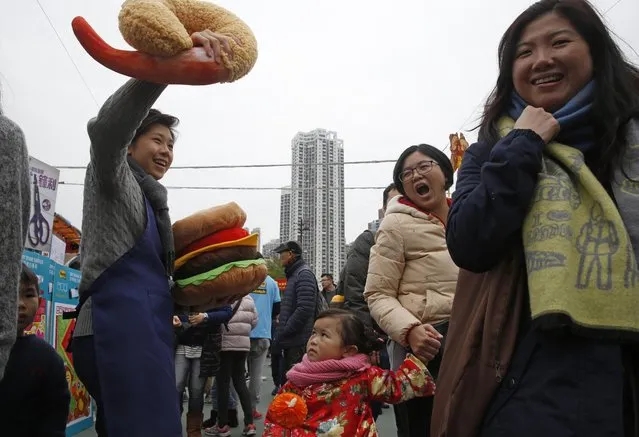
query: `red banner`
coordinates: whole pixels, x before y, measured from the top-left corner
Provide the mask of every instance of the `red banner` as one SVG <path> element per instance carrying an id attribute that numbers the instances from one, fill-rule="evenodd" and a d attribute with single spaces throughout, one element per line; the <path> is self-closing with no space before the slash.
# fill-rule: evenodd
<path id="1" fill-rule="evenodd" d="M 280 291 L 282 292 L 285 290 L 287 282 L 286 279 L 277 279 L 276 281 L 278 285 Z"/>

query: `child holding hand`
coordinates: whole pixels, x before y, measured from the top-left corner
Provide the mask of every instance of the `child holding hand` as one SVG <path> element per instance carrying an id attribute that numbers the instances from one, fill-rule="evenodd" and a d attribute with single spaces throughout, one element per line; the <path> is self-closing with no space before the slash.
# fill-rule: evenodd
<path id="1" fill-rule="evenodd" d="M 294 437 L 316 435 L 360 437 L 374 437 L 378 435 L 370 406 L 370 400 L 396 404 L 417 397 L 434 396 L 435 383 L 424 363 L 409 354 L 398 370 L 394 372 L 370 365 L 369 355 L 378 345 L 377 336 L 367 330 L 363 322 L 352 312 L 339 309 L 331 309 L 320 314 L 315 322 L 312 334 L 307 344 L 307 352 L 301 363 L 294 366 L 287 374 L 288 381 L 279 393 L 294 393 L 304 399 L 308 411 L 304 423 L 293 429 L 288 428 L 278 420 L 278 414 L 271 408 L 267 414 L 263 436 L 290 436 Z"/>

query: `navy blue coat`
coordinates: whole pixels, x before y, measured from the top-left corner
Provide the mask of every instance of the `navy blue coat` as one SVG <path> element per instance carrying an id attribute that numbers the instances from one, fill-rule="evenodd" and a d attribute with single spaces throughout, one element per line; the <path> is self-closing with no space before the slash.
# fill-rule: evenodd
<path id="1" fill-rule="evenodd" d="M 286 267 L 287 284 L 282 298 L 278 329 L 276 338 L 277 346 L 282 349 L 287 349 L 305 346 L 311 334 L 313 328 L 316 308 L 319 291 L 316 277 L 312 271 L 302 259 L 298 259 L 291 265 Z"/>
<path id="2" fill-rule="evenodd" d="M 577 337 L 569 331 L 540 331 L 530 321 L 530 314 L 527 308 L 510 368 L 484 417 L 484 423 L 480 435 L 484 437 L 510 436 L 529 437 L 542 435 L 556 437 L 623 436 L 622 408 L 623 378 L 623 366 L 620 346 Z M 474 144 L 467 151 L 460 169 L 448 220 L 447 243 L 452 258 L 459 267 L 475 273 L 487 272 L 497 265 L 502 258 L 516 251 L 523 251 L 522 228 L 534 191 L 544 146 L 543 140 L 532 131 L 515 130 L 493 146 L 485 143 Z"/>

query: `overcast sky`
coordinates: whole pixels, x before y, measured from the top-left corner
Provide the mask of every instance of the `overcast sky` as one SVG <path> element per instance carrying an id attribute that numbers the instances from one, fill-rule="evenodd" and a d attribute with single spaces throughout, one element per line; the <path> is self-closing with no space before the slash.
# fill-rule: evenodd
<path id="1" fill-rule="evenodd" d="M 233 11 L 251 26 L 259 43 L 259 60 L 250 74 L 234 84 L 199 87 L 173 86 L 166 90 L 155 107 L 181 118 L 173 165 L 220 165 L 291 162 L 290 141 L 296 133 L 320 127 L 336 131 L 344 141 L 345 160 L 396 159 L 404 148 L 423 141 L 444 148 L 450 132 L 472 129 L 480 106 L 496 80 L 496 49 L 500 37 L 515 16 L 532 3 L 527 0 L 398 0 L 394 2 L 373 0 L 245 0 L 241 1 L 221 0 L 216 3 Z M 73 16 L 83 15 L 105 40 L 118 48 L 128 48 L 118 32 L 117 17 L 122 0 L 0 0 L 0 79 L 5 113 L 23 126 L 31 155 L 54 166 L 86 165 L 90 154 L 85 122 L 97 113 L 98 106 L 126 79 L 94 62 L 79 46 L 69 26 Z M 248 227 L 262 227 L 263 241 L 279 237 L 279 191 L 171 190 L 168 198 L 174 221 L 202 208 L 234 200 L 248 212 Z M 280 187 L 290 183 L 290 168 L 261 169 L 171 170 L 162 182 L 169 186 L 213 186 Z M 595 0 L 595 5 L 603 12 L 611 28 L 623 39 L 622 48 L 636 64 L 639 57 L 630 47 L 639 51 L 638 0 Z M 352 241 L 376 215 L 381 203 L 381 191 L 347 191 L 345 200 L 346 242 Z M 345 186 L 386 186 L 392 179 L 392 164 L 346 166 Z M 56 211 L 80 227 L 82 214 L 82 186 L 60 186 Z M 83 170 L 61 170 L 61 181 L 84 182 Z"/>

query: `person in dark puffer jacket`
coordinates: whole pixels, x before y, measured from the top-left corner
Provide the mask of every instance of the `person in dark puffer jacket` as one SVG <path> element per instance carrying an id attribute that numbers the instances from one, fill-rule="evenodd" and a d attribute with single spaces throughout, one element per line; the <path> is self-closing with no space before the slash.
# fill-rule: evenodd
<path id="1" fill-rule="evenodd" d="M 287 283 L 285 291 L 282 298 L 278 329 L 275 341 L 277 348 L 283 350 L 284 356 L 283 376 L 296 364 L 301 362 L 306 350 L 306 344 L 312 332 L 315 316 L 316 307 L 320 296 L 316 276 L 302 257 L 302 250 L 299 244 L 292 240 L 279 246 L 274 251 L 280 255 L 281 261 L 285 268 Z"/>
<path id="2" fill-rule="evenodd" d="M 188 381 L 189 387 L 189 402 L 187 416 L 187 430 L 189 437 L 201 435 L 201 431 L 203 419 L 204 395 L 204 388 L 206 379 L 209 375 L 203 372 L 203 361 L 208 355 L 204 355 L 205 346 L 215 348 L 206 340 L 211 337 L 209 333 L 220 333 L 220 326 L 230 320 L 233 312 L 230 305 L 203 313 L 188 313 L 186 309 L 177 311 L 173 321 L 176 333 L 176 354 L 175 359 L 176 385 L 178 396 L 181 398 Z M 219 352 L 222 344 L 218 344 L 217 365 L 219 370 Z M 182 402 L 179 408 L 182 412 Z"/>
<path id="3" fill-rule="evenodd" d="M 355 240 L 347 256 L 347 259 L 340 278 L 340 283 L 338 287 L 338 293 L 342 292 L 344 296 L 344 308 L 356 313 L 361 320 L 369 327 L 382 332 L 371 317 L 368 305 L 364 299 L 364 292 L 368 271 L 369 258 L 371 249 L 375 243 L 375 234 L 369 230 L 365 230 Z M 383 191 L 383 211 L 385 211 L 389 200 L 400 195 L 393 182 Z"/>

